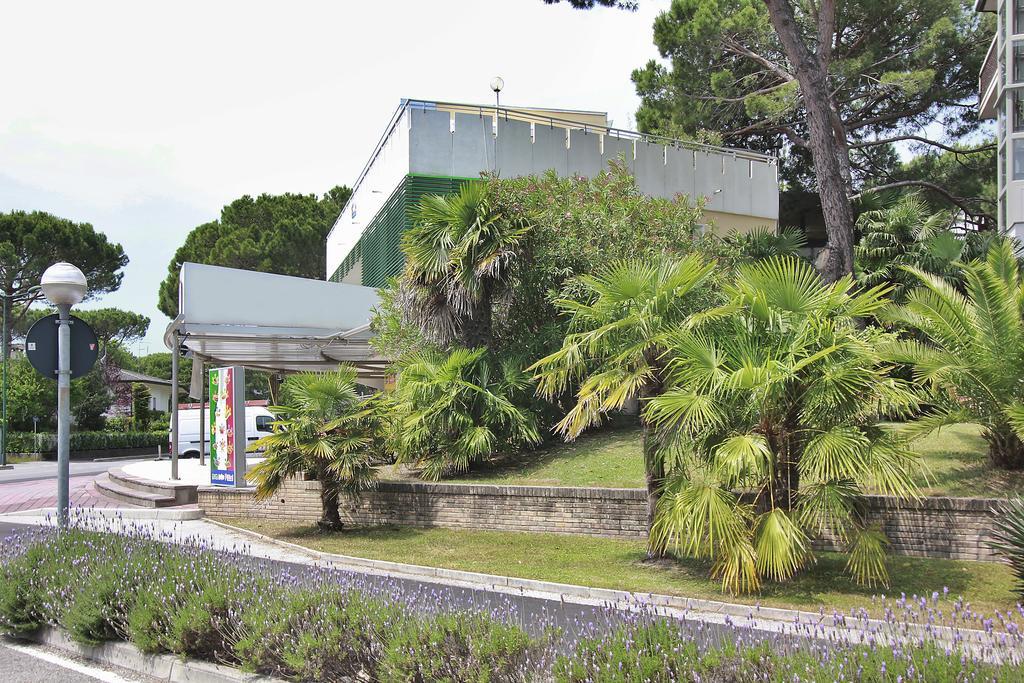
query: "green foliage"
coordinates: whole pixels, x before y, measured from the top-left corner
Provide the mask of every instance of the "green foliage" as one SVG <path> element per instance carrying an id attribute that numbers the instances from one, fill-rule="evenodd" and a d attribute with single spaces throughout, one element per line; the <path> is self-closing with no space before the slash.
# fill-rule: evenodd
<path id="1" fill-rule="evenodd" d="M 907 271 L 915 277 L 920 285 L 908 294 L 903 305 L 889 307 L 880 314 L 881 319 L 914 332 L 916 337 L 893 342 L 885 348 L 888 359 L 911 366 L 915 380 L 922 388 L 922 399 L 932 408 L 908 427 L 908 433 L 915 436 L 929 433 L 954 422 L 972 422 L 981 426 L 989 448 L 990 461 L 994 466 L 1010 469 L 1024 469 L 1024 421 L 1019 420 L 1024 411 L 1024 315 L 1020 302 L 1024 300 L 1024 284 L 1017 255 L 1009 240 L 993 242 L 985 260 L 960 265 L 960 277 L 966 285 L 963 294 L 941 277 L 908 266 Z"/>
<path id="2" fill-rule="evenodd" d="M 371 420 L 373 399 L 364 399 L 357 391 L 355 369 L 343 366 L 334 372 L 314 373 L 299 373 L 288 377 L 282 387 L 283 405 L 270 408 L 276 418 L 273 432 L 250 445 L 250 450 L 265 449 L 265 460 L 251 469 L 250 477 L 256 484 L 256 498 L 263 499 L 272 496 L 288 477 L 308 472 L 313 473 L 321 484 L 323 513 L 321 524 L 326 528 L 341 528 L 338 506 L 341 493 L 356 495 L 374 485 L 376 474 L 371 446 L 375 443 Z"/>
<path id="3" fill-rule="evenodd" d="M 828 89 L 819 105 L 835 112 L 833 124 L 843 143 L 840 153 L 848 153 L 853 187 L 886 182 L 894 175 L 946 185 L 956 197 L 977 197 L 977 190 L 948 176 L 929 175 L 925 167 L 912 164 L 902 168 L 886 139 L 907 133 L 943 142 L 960 138 L 978 129 L 979 121 L 972 111 L 957 104 L 977 98 L 977 77 L 991 40 L 994 17 L 978 15 L 970 5 L 954 0 L 855 0 L 818 8 L 815 3 L 784 2 L 792 11 L 793 40 L 806 46 L 814 61 L 824 67 Z M 813 143 L 808 122 L 807 96 L 797 81 L 799 66 L 774 28 L 769 4 L 758 0 L 674 0 L 654 21 L 654 41 L 662 60 L 651 60 L 631 76 L 642 101 L 636 116 L 640 131 L 692 138 L 709 129 L 721 132 L 724 143 L 777 154 L 782 150 L 781 179 L 792 189 L 816 190 L 817 183 L 806 147 Z M 994 162 L 988 161 L 979 177 L 994 179 Z M 960 154 L 957 159 L 971 164 L 970 155 Z M 932 122 L 942 135 L 930 134 Z"/>
<path id="4" fill-rule="evenodd" d="M 680 259 L 663 258 L 652 262 L 633 260 L 616 261 L 578 280 L 581 290 L 578 299 L 562 299 L 557 302 L 564 314 L 570 317 L 569 332 L 559 349 L 536 362 L 530 369 L 535 371 L 540 395 L 553 399 L 575 390 L 575 403 L 555 428 L 570 441 L 588 428 L 601 424 L 609 413 L 622 410 L 630 400 L 648 401 L 662 392 L 667 368 L 662 360 L 666 335 L 702 305 L 711 302 L 713 264 L 705 261 L 696 253 Z M 651 522 L 665 472 L 661 441 L 644 420 L 644 460 Z M 651 555 L 660 555 L 665 548 L 652 537 Z"/>
<path id="5" fill-rule="evenodd" d="M 119 289 L 123 276 L 122 269 L 127 265 L 128 259 L 120 245 L 109 241 L 103 233 L 96 231 L 89 223 L 78 223 L 42 212 L 13 211 L 8 213 L 0 213 L 0 291 L 7 295 L 12 303 L 21 305 L 23 310 L 42 297 L 41 293 L 28 291 L 32 287 L 38 285 L 43 272 L 55 262 L 66 261 L 77 265 L 86 276 L 89 286 L 88 298 Z"/>
<path id="6" fill-rule="evenodd" d="M 757 226 L 747 232 L 733 231 L 723 239 L 726 244 L 738 250 L 740 259 L 745 260 L 755 260 L 764 259 L 774 256 L 800 256 L 800 250 L 806 248 L 807 244 L 806 236 L 801 229 L 789 227 L 778 230 L 765 226 Z"/>
<path id="7" fill-rule="evenodd" d="M 146 385 L 141 383 L 133 383 L 131 386 L 131 417 L 133 424 L 133 428 L 138 431 L 144 431 L 148 428 L 152 412 L 150 408 L 151 393 Z"/>
<path id="8" fill-rule="evenodd" d="M 168 266 L 168 275 L 160 285 L 158 308 L 172 319 L 177 314 L 178 280 L 182 263 L 191 262 L 318 279 L 326 278 L 325 267 L 324 242 L 342 207 L 352 192 L 346 187 L 335 187 L 323 196 L 290 194 L 276 195 L 263 194 L 254 199 L 246 195 L 222 208 L 220 219 L 197 226 L 192 230 Z"/>
<path id="9" fill-rule="evenodd" d="M 449 352 L 423 351 L 402 360 L 395 390 L 396 444 L 400 461 L 421 466 L 421 477 L 431 480 L 466 471 L 471 465 L 492 455 L 541 442 L 536 413 L 529 408 L 530 380 L 520 359 L 509 357 L 496 359 L 483 348 L 469 349 L 455 348 Z"/>
<path id="10" fill-rule="evenodd" d="M 73 453 L 77 451 L 151 447 L 155 450 L 158 445 L 166 446 L 168 441 L 167 431 L 131 432 L 104 431 L 100 432 L 75 431 L 70 434 L 70 449 Z M 56 452 L 56 442 L 57 438 L 55 433 L 40 432 L 35 434 L 31 432 L 10 432 L 8 436 L 8 452 L 14 452 L 51 454 Z"/>
<path id="11" fill-rule="evenodd" d="M 683 196 L 668 200 L 646 196 L 640 191 L 624 162 L 611 162 L 609 170 L 591 178 L 577 177 L 559 178 L 552 172 L 542 176 L 490 181 L 497 205 L 505 212 L 520 216 L 533 227 L 522 266 L 516 269 L 507 289 L 508 295 L 496 308 L 494 319 L 494 348 L 534 358 L 545 356 L 559 347 L 568 329 L 568 319 L 560 316 L 559 299 L 577 299 L 583 290 L 576 277 L 591 274 L 611 262 L 622 259 L 655 259 L 664 255 L 679 256 L 694 252 L 716 257 L 726 251 L 713 235 L 701 235 L 702 209 Z"/>
<path id="12" fill-rule="evenodd" d="M 723 639 L 705 645 L 666 621 L 645 619 L 638 624 L 623 628 L 611 637 L 582 640 L 570 654 L 560 656 L 555 664 L 554 679 L 557 683 L 582 683 L 599 680 L 603 683 L 638 683 L 679 681 L 760 681 L 783 683 L 799 680 L 826 683 L 844 680 L 867 681 L 966 681 L 971 680 L 1014 681 L 1020 678 L 1013 663 L 987 665 L 964 657 L 953 648 L 943 648 L 934 642 L 925 642 L 914 648 L 863 645 L 839 648 L 831 644 L 820 653 L 801 648 L 773 647 L 765 643 L 741 644 Z"/>
<path id="13" fill-rule="evenodd" d="M 457 341 L 466 347 L 487 346 L 491 343 L 492 303 L 508 282 L 515 264 L 521 258 L 522 246 L 532 227 L 520 214 L 498 210 L 486 183 L 466 182 L 458 193 L 450 196 L 428 195 L 423 198 L 416 212 L 413 227 L 402 236 L 402 248 L 406 261 L 405 271 L 401 279 L 398 302 L 404 319 L 419 329 L 426 338 L 441 345 L 449 345 Z"/>
<path id="14" fill-rule="evenodd" d="M 994 519 L 995 528 L 991 545 L 1011 566 L 1018 581 L 1018 590 L 1024 597 L 1024 498 L 1019 497 L 1003 502 L 999 512 Z"/>
<path id="15" fill-rule="evenodd" d="M 181 656 L 240 666 L 251 671 L 302 681 L 342 681 L 360 679 L 379 681 L 524 681 L 530 669 L 529 657 L 540 645 L 522 630 L 483 614 L 457 612 L 419 613 L 395 601 L 388 591 L 376 597 L 338 583 L 335 576 L 325 576 L 311 584 L 269 570 L 269 565 L 247 566 L 245 562 L 233 563 L 221 554 L 147 539 L 75 530 L 28 539 L 28 547 L 4 557 L 0 570 L 0 632 L 27 633 L 45 625 L 66 627 L 77 642 L 93 646 L 107 640 L 127 639 L 146 653 L 172 652 Z"/>
<path id="16" fill-rule="evenodd" d="M 870 540 L 857 511 L 861 497 L 869 489 L 904 498 L 917 496 L 912 477 L 918 457 L 900 438 L 879 426 L 883 415 L 906 415 L 917 407 L 916 397 L 906 382 L 890 377 L 881 356 L 879 332 L 863 328 L 858 321 L 886 304 L 881 289 L 855 291 L 850 277 L 825 286 L 810 264 L 790 257 L 777 257 L 740 267 L 723 305 L 696 314 L 665 336 L 663 360 L 668 368 L 664 391 L 648 400 L 644 417 L 664 433 L 669 449 L 668 481 L 652 533 L 657 540 L 687 556 L 713 560 L 713 572 L 732 593 L 756 590 L 763 579 L 786 581 L 813 559 L 808 540 L 826 531 L 856 553 L 849 567 L 857 582 L 886 582 L 883 545 Z M 735 496 L 736 488 L 750 495 Z"/>
<path id="17" fill-rule="evenodd" d="M 428 620 L 412 624 L 394 634 L 380 665 L 380 679 L 384 681 L 452 681 L 507 682 L 528 681 L 525 664 L 531 655 L 531 639 L 518 627 L 504 624 L 483 616 L 441 615 Z"/>
<path id="18" fill-rule="evenodd" d="M 71 392 L 71 411 L 75 427 L 82 430 L 91 431 L 102 430 L 105 426 L 106 419 L 104 415 L 113 403 L 113 395 L 105 379 L 102 366 L 97 365 L 89 372 L 83 376 L 72 381 Z M 55 382 L 51 382 L 52 392 L 56 394 Z"/>
<path id="19" fill-rule="evenodd" d="M 964 283 L 958 263 L 986 255 L 995 233 L 971 232 L 961 237 L 952 230 L 954 215 L 948 211 L 932 211 L 923 197 L 916 192 L 882 198 L 876 206 L 868 208 L 860 214 L 857 223 L 861 238 L 855 249 L 856 281 L 862 288 L 886 284 L 891 287 L 890 298 L 897 303 L 904 303 L 909 293 L 917 284 L 917 279 L 906 267 L 930 273 L 944 280 L 958 290 L 964 290 Z"/>
<path id="20" fill-rule="evenodd" d="M 996 147 L 994 138 L 984 138 L 978 144 L 962 143 L 953 145 L 955 151 L 945 150 L 921 149 L 917 155 L 900 165 L 893 173 L 891 180 L 896 181 L 923 179 L 934 183 L 957 198 L 962 206 L 974 217 L 986 217 L 990 228 L 995 228 L 997 161 Z M 949 210 L 950 199 L 933 189 L 923 188 L 920 193 L 932 212 Z"/>
<path id="21" fill-rule="evenodd" d="M 56 384 L 53 380 L 40 376 L 25 356 L 19 355 L 8 360 L 8 419 L 11 430 L 32 431 L 34 426 L 33 418 L 39 418 L 38 429 L 46 429 L 55 424 L 56 404 Z M 8 451 L 16 450 L 8 444 Z M 9 433 L 8 438 L 9 444 L 13 435 Z"/>

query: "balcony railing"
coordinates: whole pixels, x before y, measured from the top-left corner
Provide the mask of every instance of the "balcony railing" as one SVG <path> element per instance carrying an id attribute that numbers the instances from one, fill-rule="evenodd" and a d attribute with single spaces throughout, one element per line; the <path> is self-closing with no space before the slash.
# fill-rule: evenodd
<path id="1" fill-rule="evenodd" d="M 994 36 L 980 72 L 979 79 L 979 114 L 984 118 L 994 117 L 994 100 L 998 90 L 996 82 L 998 78 L 997 38 Z"/>

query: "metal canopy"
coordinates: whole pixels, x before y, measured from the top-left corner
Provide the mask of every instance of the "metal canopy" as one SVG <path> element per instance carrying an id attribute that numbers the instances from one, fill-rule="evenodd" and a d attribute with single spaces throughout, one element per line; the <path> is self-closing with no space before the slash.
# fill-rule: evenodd
<path id="1" fill-rule="evenodd" d="M 212 364 L 243 365 L 251 368 L 286 371 L 335 369 L 341 362 L 357 367 L 361 382 L 371 386 L 382 387 L 386 363 L 367 343 L 373 335 L 369 328 L 372 312 L 379 300 L 376 289 L 366 287 L 191 263 L 182 266 L 179 284 L 179 315 L 168 327 L 164 336 L 166 346 L 173 350 L 175 330 L 180 336 L 182 346 Z"/>

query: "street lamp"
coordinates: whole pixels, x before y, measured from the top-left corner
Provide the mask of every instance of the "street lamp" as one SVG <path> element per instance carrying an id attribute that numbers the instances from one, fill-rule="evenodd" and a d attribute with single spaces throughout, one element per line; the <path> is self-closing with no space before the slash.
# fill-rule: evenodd
<path id="1" fill-rule="evenodd" d="M 500 76 L 496 76 L 490 80 L 490 87 L 494 92 L 496 96 L 496 111 L 500 106 L 500 93 L 504 86 L 504 81 Z"/>
<path id="2" fill-rule="evenodd" d="M 12 468 L 7 462 L 7 440 L 8 432 L 7 399 L 8 358 L 10 351 L 8 340 L 8 322 L 10 303 L 12 299 L 21 299 L 39 290 L 40 286 L 33 286 L 15 296 L 0 292 L 2 323 L 2 349 L 0 349 L 2 369 L 2 389 L 0 389 L 0 423 L 0 470 Z"/>
<path id="3" fill-rule="evenodd" d="M 83 300 L 87 291 L 87 280 L 81 270 L 70 263 L 60 262 L 50 266 L 42 275 L 41 286 L 44 296 L 58 309 L 58 412 L 57 443 L 58 477 L 57 506 L 59 526 L 65 527 L 68 521 L 69 501 L 70 381 L 71 377 L 70 346 L 70 309 Z"/>

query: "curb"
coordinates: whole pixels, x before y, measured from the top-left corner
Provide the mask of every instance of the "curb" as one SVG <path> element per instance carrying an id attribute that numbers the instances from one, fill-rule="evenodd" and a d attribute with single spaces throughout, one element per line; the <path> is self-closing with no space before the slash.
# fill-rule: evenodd
<path id="1" fill-rule="evenodd" d="M 199 660 L 184 659 L 168 654 L 146 654 L 130 643 L 124 642 L 110 642 L 97 646 L 88 646 L 77 643 L 63 630 L 52 628 L 44 628 L 32 634 L 24 635 L 22 639 L 56 648 L 94 662 L 129 670 L 155 679 L 172 683 L 286 683 L 282 680 L 257 674 L 246 673 L 234 668 Z"/>
<path id="2" fill-rule="evenodd" d="M 661 608 L 665 617 L 674 612 L 677 618 L 720 624 L 736 623 L 740 619 L 746 620 L 743 625 L 760 631 L 780 633 L 821 632 L 817 637 L 826 638 L 831 634 L 860 632 L 862 636 L 872 635 L 880 643 L 898 643 L 902 638 L 932 634 L 937 642 L 960 645 L 974 652 L 984 661 L 997 661 L 985 641 L 987 634 L 983 631 L 969 628 L 933 627 L 923 624 L 903 624 L 905 634 L 887 633 L 886 622 L 875 618 L 867 619 L 864 626 L 845 626 L 845 620 L 850 615 L 840 611 L 813 612 L 650 593 L 642 593 L 592 587 L 368 559 L 322 552 L 208 518 L 204 521 L 262 542 L 278 546 L 320 562 L 332 569 L 371 572 L 395 578 L 424 580 L 445 585 L 455 585 L 504 593 L 565 600 L 579 604 L 612 606 L 619 609 L 630 610 L 645 607 Z M 844 625 L 839 627 L 830 621 L 838 614 Z M 1018 653 L 1024 657 L 1024 648 Z"/>
<path id="3" fill-rule="evenodd" d="M 512 591 L 546 593 L 600 603 L 609 603 L 653 606 L 685 611 L 741 618 L 754 617 L 781 623 L 815 624 L 831 617 L 831 613 L 807 612 L 803 611 L 651 593 L 641 593 L 612 589 L 599 588 L 490 574 L 377 560 L 322 552 L 231 525 L 208 517 L 205 521 L 263 542 L 272 544 L 340 568 L 370 569 L 395 578 L 433 579 L 438 582 L 460 582 L 484 588 L 501 588 Z"/>
<path id="4" fill-rule="evenodd" d="M 72 519 L 79 519 L 92 517 L 105 518 L 115 517 L 124 519 L 143 520 L 189 521 L 203 518 L 205 513 L 202 509 L 196 508 L 185 509 L 169 507 L 157 509 L 123 508 L 72 508 Z M 0 518 L 21 517 L 43 517 L 56 515 L 56 508 L 37 508 L 33 509 L 0 514 Z"/>

